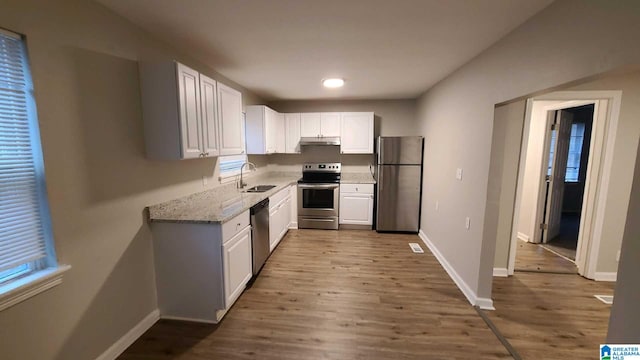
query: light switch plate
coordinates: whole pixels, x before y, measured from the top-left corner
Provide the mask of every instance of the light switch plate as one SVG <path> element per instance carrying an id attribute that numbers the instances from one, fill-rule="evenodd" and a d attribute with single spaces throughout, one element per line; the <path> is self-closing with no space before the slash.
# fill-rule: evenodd
<path id="1" fill-rule="evenodd" d="M 470 218 L 468 217 L 466 217 L 465 222 L 465 226 L 467 230 L 470 229 Z"/>
<path id="2" fill-rule="evenodd" d="M 456 179 L 460 181 L 462 180 L 463 169 L 461 168 L 457 168 L 456 173 Z"/>

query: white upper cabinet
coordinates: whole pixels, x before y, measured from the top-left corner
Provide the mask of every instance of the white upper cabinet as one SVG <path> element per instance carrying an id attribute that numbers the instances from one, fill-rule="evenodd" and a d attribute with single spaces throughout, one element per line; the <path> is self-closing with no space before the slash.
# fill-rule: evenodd
<path id="1" fill-rule="evenodd" d="M 245 153 L 245 147 L 244 128 L 242 116 L 242 96 L 240 92 L 221 83 L 217 83 L 217 89 L 218 111 L 220 134 L 220 155 L 236 155 Z"/>
<path id="2" fill-rule="evenodd" d="M 246 107 L 246 118 L 247 154 L 260 154 L 285 153 L 285 130 L 284 115 L 277 112 L 263 105 L 255 105 Z"/>
<path id="3" fill-rule="evenodd" d="M 219 132 L 217 118 L 217 109 L 216 92 L 217 84 L 215 81 L 204 75 L 200 74 L 200 93 L 202 121 L 202 129 L 203 147 L 205 156 L 219 156 L 220 152 L 220 147 Z"/>
<path id="4" fill-rule="evenodd" d="M 342 114 L 341 119 L 341 153 L 348 154 L 373 154 L 374 132 L 374 112 L 347 112 Z"/>
<path id="5" fill-rule="evenodd" d="M 299 140 L 300 142 L 300 119 L 301 117 L 299 113 L 292 113 L 288 114 L 284 114 L 285 120 L 285 131 L 286 133 L 285 138 L 286 142 L 285 151 L 287 153 L 299 153 L 300 151 Z"/>
<path id="6" fill-rule="evenodd" d="M 301 116 L 300 129 L 301 137 L 339 137 L 341 130 L 341 113 L 302 113 Z"/>
<path id="7" fill-rule="evenodd" d="M 202 122 L 200 104 L 200 80 L 198 72 L 181 64 L 177 64 L 178 86 L 178 96 L 181 145 L 182 158 L 195 158 L 203 156 Z"/>
<path id="8" fill-rule="evenodd" d="M 141 62 L 139 67 L 143 113 L 145 144 L 147 156 L 156 159 L 186 159 L 211 156 L 240 154 L 244 152 L 244 137 L 242 117 L 242 100 L 241 93 L 213 80 L 182 64 L 175 62 Z"/>
<path id="9" fill-rule="evenodd" d="M 341 113 L 321 113 L 321 136 L 326 137 L 337 137 L 341 136 Z"/>
<path id="10" fill-rule="evenodd" d="M 286 153 L 286 127 L 284 114 L 280 113 L 276 113 L 276 121 L 275 125 L 276 131 L 276 146 L 275 153 Z"/>
<path id="11" fill-rule="evenodd" d="M 321 135 L 321 113 L 301 113 L 300 130 L 300 137 L 317 137 Z"/>

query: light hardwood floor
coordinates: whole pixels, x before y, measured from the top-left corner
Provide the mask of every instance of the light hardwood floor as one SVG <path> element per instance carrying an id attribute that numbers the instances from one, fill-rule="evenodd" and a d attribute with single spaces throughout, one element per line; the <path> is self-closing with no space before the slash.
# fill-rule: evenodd
<path id="1" fill-rule="evenodd" d="M 605 342 L 611 306 L 598 301 L 593 294 L 613 295 L 614 283 L 592 281 L 575 274 L 558 274 L 523 272 L 516 272 L 514 276 L 507 278 L 494 278 L 492 295 L 496 311 L 485 312 L 505 337 L 524 359 L 596 359 L 599 354 L 599 345 Z"/>
<path id="2" fill-rule="evenodd" d="M 518 240 L 517 241 L 515 271 L 541 271 L 552 272 L 569 273 L 578 274 L 578 269 L 574 263 L 555 254 L 539 245 Z"/>
<path id="3" fill-rule="evenodd" d="M 261 274 L 251 288 L 247 289 L 221 323 L 217 326 L 171 321 L 159 321 L 121 356 L 121 360 L 160 359 L 200 360 L 205 359 L 487 359 L 511 359 L 509 354 L 471 306 L 433 256 L 415 235 L 380 234 L 370 231 L 344 231 L 299 230 L 290 232 L 267 262 Z M 418 242 L 425 250 L 425 254 L 412 254 L 407 242 Z"/>

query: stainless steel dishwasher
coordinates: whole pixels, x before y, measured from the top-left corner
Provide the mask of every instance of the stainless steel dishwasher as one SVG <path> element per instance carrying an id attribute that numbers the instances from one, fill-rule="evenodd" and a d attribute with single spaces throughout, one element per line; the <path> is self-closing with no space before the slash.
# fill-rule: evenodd
<path id="1" fill-rule="evenodd" d="M 269 231 L 269 199 L 267 198 L 250 208 L 250 220 L 252 228 L 252 267 L 254 276 L 259 272 L 270 254 Z"/>

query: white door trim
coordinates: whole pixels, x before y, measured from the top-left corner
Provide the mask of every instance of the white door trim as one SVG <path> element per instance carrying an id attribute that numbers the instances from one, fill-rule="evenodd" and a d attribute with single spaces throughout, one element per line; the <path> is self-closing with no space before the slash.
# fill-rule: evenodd
<path id="1" fill-rule="evenodd" d="M 519 167 L 518 172 L 518 181 L 514 211 L 514 218 L 512 222 L 511 243 L 509 255 L 508 270 L 509 275 L 513 274 L 515 266 L 515 256 L 517 244 L 518 222 L 522 199 L 524 171 L 533 108 L 536 101 L 558 101 L 558 103 L 545 107 L 546 111 L 591 104 L 595 104 L 593 130 L 587 175 L 580 233 L 586 239 L 579 239 L 578 260 L 584 260 L 583 266 L 579 266 L 580 274 L 594 280 L 596 276 L 596 267 L 604 222 L 604 214 L 606 199 L 606 191 L 609 187 L 615 142 L 621 103 L 622 91 L 558 91 L 531 98 L 527 100 Z M 592 213 L 585 213 L 585 208 Z"/>

